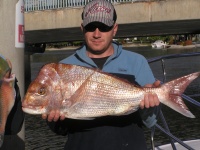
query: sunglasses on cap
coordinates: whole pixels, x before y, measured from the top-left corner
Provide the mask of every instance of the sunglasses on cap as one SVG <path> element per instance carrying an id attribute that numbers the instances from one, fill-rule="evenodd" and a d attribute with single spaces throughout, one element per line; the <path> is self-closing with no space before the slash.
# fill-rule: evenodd
<path id="1" fill-rule="evenodd" d="M 106 25 L 102 23 L 90 23 L 84 27 L 85 31 L 88 32 L 93 32 L 98 28 L 99 31 L 102 32 L 109 32 L 113 27 L 112 25 L 111 27 Z"/>

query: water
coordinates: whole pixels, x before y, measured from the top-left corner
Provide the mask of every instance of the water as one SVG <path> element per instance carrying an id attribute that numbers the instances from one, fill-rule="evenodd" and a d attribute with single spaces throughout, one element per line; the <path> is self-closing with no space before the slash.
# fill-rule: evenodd
<path id="1" fill-rule="evenodd" d="M 27 150 L 62 150 L 67 139 L 67 137 L 57 135 L 50 130 L 43 119 L 39 116 L 35 116 L 26 114 L 25 121 L 25 145 Z M 173 134 L 182 140 L 200 139 L 200 135 L 199 131 L 200 127 L 200 109 L 187 102 L 185 103 L 196 117 L 195 119 L 191 119 L 187 118 L 164 106 L 162 106 L 163 113 L 168 124 L 171 132 Z M 166 81 L 200 70 L 200 56 L 194 56 L 196 57 L 166 60 L 166 66 L 167 76 Z M 60 51 L 47 51 L 43 54 L 35 54 L 31 56 L 31 79 L 34 79 L 38 72 L 41 66 L 46 63 L 53 62 L 57 62 L 62 59 L 66 57 L 74 52 L 74 50 L 64 50 Z M 174 49 L 160 50 L 152 49 L 149 47 L 128 47 L 126 49 L 140 53 L 146 57 L 146 58 L 150 58 L 163 55 L 184 53 L 193 52 L 200 52 L 200 49 L 195 48 L 187 49 Z M 169 143 L 169 138 L 156 129 L 154 140 L 155 140 L 155 145 L 159 145 Z M 200 79 L 198 79 L 190 85 L 186 91 L 186 94 L 193 94 L 200 93 Z M 155 77 L 162 81 L 163 79 L 160 62 L 156 62 L 151 64 L 150 65 L 154 73 Z M 149 149 L 150 147 L 150 129 L 144 128 L 146 138 Z M 200 101 L 200 97 L 194 97 L 199 101 Z"/>

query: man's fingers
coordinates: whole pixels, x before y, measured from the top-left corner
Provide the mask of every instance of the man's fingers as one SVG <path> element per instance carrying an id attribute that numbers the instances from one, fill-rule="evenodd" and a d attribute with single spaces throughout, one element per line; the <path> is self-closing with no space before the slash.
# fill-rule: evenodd
<path id="1" fill-rule="evenodd" d="M 149 108 L 150 107 L 150 103 L 149 94 L 145 94 L 144 97 L 144 106 L 145 108 Z"/>
<path id="2" fill-rule="evenodd" d="M 65 118 L 64 114 L 63 116 L 62 114 L 60 117 L 60 120 L 64 120 Z"/>
<path id="3" fill-rule="evenodd" d="M 153 100 L 154 98 L 154 102 L 155 106 L 159 106 L 160 102 L 158 98 L 157 94 L 154 93 L 153 96 L 154 96 Z"/>
<path id="4" fill-rule="evenodd" d="M 140 103 L 140 108 L 143 109 L 144 109 L 144 101 L 143 99 Z"/>
<path id="5" fill-rule="evenodd" d="M 157 94 L 153 93 L 152 93 L 148 95 L 149 102 L 149 106 L 152 107 L 157 106 L 159 101 L 158 100 Z"/>
<path id="6" fill-rule="evenodd" d="M 52 110 L 49 114 L 47 119 L 49 122 L 53 121 L 54 117 L 56 113 L 55 110 Z"/>
<path id="7" fill-rule="evenodd" d="M 46 120 L 45 119 L 47 118 L 47 114 L 42 114 L 42 119 Z"/>
<path id="8" fill-rule="evenodd" d="M 149 108 L 149 102 L 148 95 L 150 94 L 146 94 L 145 93 L 144 98 L 140 103 L 140 107 L 142 110 L 145 106 L 145 108 Z"/>
<path id="9" fill-rule="evenodd" d="M 152 84 L 147 84 L 143 87 L 152 87 Z"/>
<path id="10" fill-rule="evenodd" d="M 60 116 L 60 112 L 57 110 L 56 109 L 55 114 L 53 120 L 54 121 L 56 122 L 59 118 Z"/>
<path id="11" fill-rule="evenodd" d="M 157 106 L 160 104 L 157 94 L 153 93 L 146 93 L 144 96 L 144 101 L 143 99 L 140 103 L 140 108 L 143 109 L 144 107 L 147 108 Z"/>
<path id="12" fill-rule="evenodd" d="M 147 84 L 143 87 L 159 87 L 161 83 L 159 80 L 157 80 L 152 84 Z"/>
<path id="13" fill-rule="evenodd" d="M 158 80 L 153 83 L 153 87 L 157 87 L 160 86 L 161 82 Z"/>
<path id="14" fill-rule="evenodd" d="M 65 117 L 62 113 L 61 115 L 59 110 L 53 110 L 48 114 L 42 114 L 42 118 L 45 119 L 47 119 L 49 122 L 54 121 L 55 122 L 59 120 L 60 118 L 60 120 L 64 120 L 65 118 Z"/>

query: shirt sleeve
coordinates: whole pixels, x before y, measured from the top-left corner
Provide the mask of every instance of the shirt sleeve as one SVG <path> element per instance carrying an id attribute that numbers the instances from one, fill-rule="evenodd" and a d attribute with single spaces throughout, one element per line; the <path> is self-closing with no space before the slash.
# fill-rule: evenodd
<path id="1" fill-rule="evenodd" d="M 136 81 L 139 85 L 143 87 L 143 86 L 147 84 L 151 84 L 155 82 L 155 78 L 149 65 L 147 61 L 144 57 L 139 57 L 141 58 L 137 60 L 137 64 L 133 66 L 136 68 L 137 68 L 136 75 L 135 73 Z"/>
<path id="2" fill-rule="evenodd" d="M 142 119 L 143 124 L 147 127 L 150 128 L 154 126 L 157 122 L 160 110 L 160 106 L 156 106 L 154 107 L 147 108 L 141 109 L 139 109 L 140 115 Z"/>
<path id="3" fill-rule="evenodd" d="M 51 130 L 55 133 L 59 135 L 64 135 L 62 136 L 67 135 L 68 131 L 68 126 L 67 128 L 68 123 L 67 125 L 67 119 L 63 120 L 59 120 L 55 122 L 54 121 L 50 122 L 46 120 L 47 124 Z"/>

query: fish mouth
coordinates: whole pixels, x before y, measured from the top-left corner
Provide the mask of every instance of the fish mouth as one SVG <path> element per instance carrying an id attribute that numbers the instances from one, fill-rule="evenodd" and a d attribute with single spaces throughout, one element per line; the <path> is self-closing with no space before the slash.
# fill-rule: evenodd
<path id="1" fill-rule="evenodd" d="M 46 113 L 46 109 L 43 107 L 34 107 L 36 106 L 32 107 L 30 106 L 28 107 L 22 106 L 22 110 L 26 113 L 31 114 L 35 114 L 35 115 L 39 114 L 43 114 Z"/>

